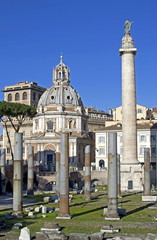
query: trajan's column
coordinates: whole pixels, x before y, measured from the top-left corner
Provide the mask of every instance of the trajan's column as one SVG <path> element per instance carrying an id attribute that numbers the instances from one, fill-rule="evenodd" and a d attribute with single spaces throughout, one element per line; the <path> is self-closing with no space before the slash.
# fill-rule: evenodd
<path id="1" fill-rule="evenodd" d="M 137 159 L 137 138 L 136 115 L 136 90 L 135 71 L 134 58 L 136 54 L 136 48 L 134 47 L 134 43 L 133 39 L 130 34 L 131 22 L 127 20 L 124 25 L 125 31 L 124 37 L 122 39 L 122 48 L 120 48 L 120 54 L 122 58 L 122 123 L 123 145 L 123 151 L 121 165 L 121 190 L 123 191 L 127 190 L 131 191 L 135 191 L 142 190 L 142 180 L 143 178 L 141 165 Z"/>

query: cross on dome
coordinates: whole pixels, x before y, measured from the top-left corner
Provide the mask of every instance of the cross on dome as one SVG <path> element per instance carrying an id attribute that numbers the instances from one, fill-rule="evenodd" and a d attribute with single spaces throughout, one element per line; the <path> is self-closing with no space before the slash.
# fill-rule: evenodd
<path id="1" fill-rule="evenodd" d="M 61 65 L 63 62 L 63 55 L 61 51 L 60 61 Z"/>

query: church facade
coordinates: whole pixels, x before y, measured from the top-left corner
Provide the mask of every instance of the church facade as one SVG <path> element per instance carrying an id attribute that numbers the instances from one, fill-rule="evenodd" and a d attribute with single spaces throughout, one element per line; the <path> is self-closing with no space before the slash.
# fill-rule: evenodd
<path id="1" fill-rule="evenodd" d="M 70 84 L 70 71 L 68 67 L 64 64 L 61 56 L 60 62 L 53 71 L 53 85 L 43 93 L 38 103 L 37 110 L 37 114 L 33 121 L 33 133 L 31 137 L 25 140 L 25 148 L 27 149 L 28 145 L 32 145 L 34 147 L 35 157 L 35 165 L 39 167 L 39 171 L 42 172 L 51 173 L 56 171 L 56 158 L 60 151 L 60 134 L 63 132 L 69 132 L 69 163 L 71 168 L 78 169 L 82 169 L 84 165 L 84 150 L 85 146 L 89 144 L 93 147 L 93 140 L 88 130 L 88 114 L 85 109 L 82 102 L 81 98 L 74 88 Z M 92 153 L 93 159 L 94 162 L 94 157 Z"/>

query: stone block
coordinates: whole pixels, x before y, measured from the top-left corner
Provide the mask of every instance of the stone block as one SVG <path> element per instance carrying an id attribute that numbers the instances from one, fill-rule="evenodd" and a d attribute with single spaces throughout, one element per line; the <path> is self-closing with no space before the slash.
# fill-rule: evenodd
<path id="1" fill-rule="evenodd" d="M 69 240 L 90 240 L 90 236 L 88 234 L 76 233 L 72 233 L 70 234 L 69 235 Z"/>
<path id="2" fill-rule="evenodd" d="M 156 234 L 148 233 L 145 239 L 146 240 L 156 240 L 157 239 L 157 235 Z"/>
<path id="3" fill-rule="evenodd" d="M 84 190 L 80 190 L 79 193 L 80 194 L 84 194 Z"/>
<path id="4" fill-rule="evenodd" d="M 23 226 L 23 224 L 21 223 L 15 223 L 12 228 L 13 229 L 21 229 Z"/>
<path id="5" fill-rule="evenodd" d="M 44 197 L 43 200 L 45 203 L 51 202 L 51 200 L 52 202 L 51 197 Z"/>
<path id="6" fill-rule="evenodd" d="M 105 225 L 101 226 L 101 232 L 106 233 L 118 233 L 119 231 L 119 229 L 118 228 L 114 228 L 113 226 L 109 224 L 110 225 Z"/>
<path id="7" fill-rule="evenodd" d="M 36 212 L 40 212 L 41 207 L 40 209 L 40 207 L 37 207 L 33 210 Z"/>
<path id="8" fill-rule="evenodd" d="M 48 239 L 53 240 L 67 240 L 68 238 L 65 234 L 59 231 L 45 231 L 45 233 L 48 237 Z"/>
<path id="9" fill-rule="evenodd" d="M 153 196 L 149 195 L 151 196 L 142 196 L 142 201 L 147 202 L 156 202 L 157 200 L 157 196 Z"/>
<path id="10" fill-rule="evenodd" d="M 48 240 L 50 238 L 43 232 L 36 232 L 36 239 L 39 240 Z"/>
<path id="11" fill-rule="evenodd" d="M 47 213 L 47 207 L 43 206 L 42 207 L 41 212 L 43 213 Z"/>
<path id="12" fill-rule="evenodd" d="M 92 195 L 91 198 L 92 200 L 97 199 L 98 199 L 98 195 Z"/>
<path id="13" fill-rule="evenodd" d="M 107 215 L 108 208 L 104 208 L 103 211 L 103 216 L 106 215 Z"/>
<path id="14" fill-rule="evenodd" d="M 33 212 L 29 212 L 28 215 L 29 217 L 34 218 L 35 217 Z"/>
<path id="15" fill-rule="evenodd" d="M 60 209 L 56 207 L 54 210 L 57 211 L 61 210 Z"/>
<path id="16" fill-rule="evenodd" d="M 100 232 L 96 233 L 90 234 L 90 240 L 103 240 L 104 236 L 104 233 L 103 232 Z"/>
<path id="17" fill-rule="evenodd" d="M 124 240 L 124 238 L 119 236 L 115 236 L 117 237 L 112 238 L 112 240 Z"/>
<path id="18" fill-rule="evenodd" d="M 52 222 L 45 222 L 43 228 L 42 226 L 41 231 L 58 231 L 62 228 L 57 224 Z"/>
<path id="19" fill-rule="evenodd" d="M 19 240 L 31 240 L 30 230 L 26 227 L 25 227 L 23 228 L 22 228 L 20 233 Z"/>

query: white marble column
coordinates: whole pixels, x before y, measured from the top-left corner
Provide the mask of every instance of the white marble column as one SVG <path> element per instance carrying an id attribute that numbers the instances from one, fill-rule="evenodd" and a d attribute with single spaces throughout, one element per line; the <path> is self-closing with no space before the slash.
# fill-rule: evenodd
<path id="1" fill-rule="evenodd" d="M 134 47 L 134 43 L 133 39 L 130 34 L 130 31 L 126 31 L 122 40 L 122 48 L 120 49 L 120 53 L 122 60 L 122 121 L 123 151 L 121 165 L 121 191 L 140 191 L 144 188 L 142 182 L 143 176 L 142 167 L 137 158 L 137 137 L 136 114 L 136 88 L 135 69 L 135 65 L 134 58 L 136 54 L 136 48 Z M 131 26 L 131 22 L 127 21 L 126 20 L 125 25 L 130 24 Z"/>
<path id="2" fill-rule="evenodd" d="M 120 50 L 120 54 L 122 58 L 122 123 L 123 145 L 123 156 L 122 161 L 126 163 L 138 163 L 137 158 L 137 139 L 136 118 L 136 89 L 135 70 L 134 57 L 136 54 L 136 48 L 134 48 L 134 43 L 132 38 L 129 33 L 125 33 L 125 34 L 122 40 L 122 47 Z"/>

